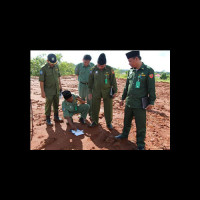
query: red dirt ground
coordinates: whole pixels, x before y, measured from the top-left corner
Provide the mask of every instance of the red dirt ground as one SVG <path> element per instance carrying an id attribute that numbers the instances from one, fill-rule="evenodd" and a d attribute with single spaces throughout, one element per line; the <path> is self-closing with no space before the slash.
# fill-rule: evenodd
<path id="1" fill-rule="evenodd" d="M 45 104 L 45 99 L 41 97 L 38 77 L 31 77 L 31 98 L 33 114 L 33 131 L 30 132 L 30 138 L 31 142 L 30 149 L 33 150 L 136 150 L 136 134 L 135 121 L 133 120 L 131 129 L 128 140 L 116 141 L 113 137 L 122 133 L 124 114 L 124 106 L 120 108 L 119 104 L 126 81 L 125 79 L 117 79 L 118 87 L 118 92 L 117 96 L 113 101 L 113 130 L 111 131 L 107 128 L 104 115 L 103 101 L 101 104 L 101 108 L 99 116 L 99 126 L 94 128 L 90 128 L 86 125 L 81 125 L 78 121 L 78 115 L 73 116 L 74 122 L 78 129 L 84 130 L 85 135 L 76 136 L 69 132 L 70 126 L 66 124 L 66 118 L 64 122 L 59 124 L 53 121 L 53 110 L 51 115 L 51 119 L 53 123 L 53 127 L 48 127 L 46 126 L 44 110 Z M 157 98 L 154 107 L 152 111 L 147 112 L 147 121 L 146 146 L 146 150 L 170 150 L 170 83 L 158 82 L 156 84 L 156 92 Z M 73 93 L 78 94 L 78 82 L 76 76 L 63 76 L 61 79 L 63 90 L 69 90 Z M 63 99 L 61 99 L 59 103 L 59 116 L 63 118 L 61 107 Z M 90 124 L 89 116 L 87 116 L 87 123 Z"/>

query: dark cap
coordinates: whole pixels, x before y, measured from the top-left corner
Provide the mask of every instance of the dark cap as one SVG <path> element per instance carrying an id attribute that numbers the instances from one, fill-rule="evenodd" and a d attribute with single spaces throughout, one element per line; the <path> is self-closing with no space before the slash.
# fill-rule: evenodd
<path id="1" fill-rule="evenodd" d="M 49 63 L 56 64 L 57 62 L 56 55 L 54 54 L 50 54 L 47 56 L 47 60 L 51 62 Z"/>
<path id="2" fill-rule="evenodd" d="M 91 62 L 92 58 L 90 55 L 86 55 L 82 58 L 85 60 L 90 60 Z"/>
<path id="3" fill-rule="evenodd" d="M 62 94 L 63 96 L 66 100 L 70 98 L 72 95 L 70 91 L 63 91 Z"/>
<path id="4" fill-rule="evenodd" d="M 106 64 L 106 57 L 104 53 L 100 54 L 100 55 L 97 61 L 98 64 L 102 65 Z"/>
<path id="5" fill-rule="evenodd" d="M 131 58 L 138 56 L 140 56 L 140 51 L 133 51 L 126 53 L 126 55 L 128 59 Z"/>

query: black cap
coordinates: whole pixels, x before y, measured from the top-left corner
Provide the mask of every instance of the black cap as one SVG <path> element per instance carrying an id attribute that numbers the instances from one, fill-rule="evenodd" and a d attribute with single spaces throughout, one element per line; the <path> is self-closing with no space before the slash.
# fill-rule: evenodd
<path id="1" fill-rule="evenodd" d="M 140 51 L 133 51 L 126 53 L 126 55 L 128 59 L 131 58 L 138 56 L 140 56 Z"/>
<path id="2" fill-rule="evenodd" d="M 56 64 L 55 63 L 57 62 L 56 55 L 54 54 L 50 54 L 47 56 L 47 60 L 51 62 L 50 63 Z"/>
<path id="3" fill-rule="evenodd" d="M 92 58 L 90 55 L 86 55 L 82 58 L 85 60 L 90 60 L 91 62 Z"/>
<path id="4" fill-rule="evenodd" d="M 72 96 L 71 92 L 69 91 L 66 91 L 62 92 L 63 97 L 67 100 L 68 99 Z"/>
<path id="5" fill-rule="evenodd" d="M 98 64 L 102 65 L 106 64 L 106 57 L 104 53 L 100 54 L 100 55 L 97 61 Z"/>

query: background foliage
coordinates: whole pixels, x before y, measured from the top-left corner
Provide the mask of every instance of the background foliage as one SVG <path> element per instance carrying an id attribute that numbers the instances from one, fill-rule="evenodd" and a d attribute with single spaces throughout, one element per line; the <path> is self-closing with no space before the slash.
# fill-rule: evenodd
<path id="1" fill-rule="evenodd" d="M 40 55 L 35 58 L 31 59 L 30 64 L 30 75 L 33 76 L 39 76 L 40 72 L 40 70 L 47 62 L 47 55 L 45 54 L 41 54 L 43 55 Z M 56 54 L 56 55 L 58 62 L 59 68 L 61 75 L 61 76 L 74 75 L 75 73 L 75 69 L 76 65 L 72 63 L 68 63 L 68 62 L 62 60 L 62 54 Z M 170 82 L 170 73 L 168 72 L 163 71 L 161 72 L 155 72 L 155 75 L 158 74 L 162 75 L 160 77 L 156 77 L 156 81 Z M 126 79 L 128 70 L 123 70 L 118 68 L 112 68 L 114 69 L 116 78 L 122 78 Z M 93 62 L 92 64 L 94 65 Z"/>

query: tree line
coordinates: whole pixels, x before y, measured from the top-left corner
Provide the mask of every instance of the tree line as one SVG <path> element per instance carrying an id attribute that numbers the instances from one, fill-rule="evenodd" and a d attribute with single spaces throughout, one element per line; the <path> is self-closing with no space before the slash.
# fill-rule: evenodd
<path id="1" fill-rule="evenodd" d="M 30 75 L 33 76 L 39 76 L 40 74 L 40 69 L 46 64 L 47 60 L 47 56 L 46 54 L 42 54 L 38 56 L 32 59 L 31 58 L 30 65 Z M 61 76 L 71 75 L 75 75 L 75 71 L 76 65 L 72 63 L 69 63 L 65 61 L 62 61 L 62 54 L 55 54 L 57 58 L 58 63 Z M 119 69 L 115 68 L 112 69 L 114 69 L 116 78 L 127 78 L 127 74 L 128 70 Z M 159 73 L 160 72 L 155 72 L 155 74 L 160 73 L 158 74 L 162 74 L 161 75 L 159 79 L 165 80 L 170 79 L 170 73 L 166 72 L 162 71 L 164 72 Z"/>
<path id="2" fill-rule="evenodd" d="M 43 54 L 31 59 L 30 64 L 30 75 L 33 76 L 39 76 L 40 74 L 40 70 L 47 62 L 47 55 L 45 54 Z M 62 57 L 64 57 L 60 54 L 55 54 L 56 56 L 59 67 L 60 72 L 62 76 L 68 75 L 72 75 L 76 74 L 74 73 L 76 65 L 72 63 L 69 63 L 65 61 L 62 61 Z"/>

